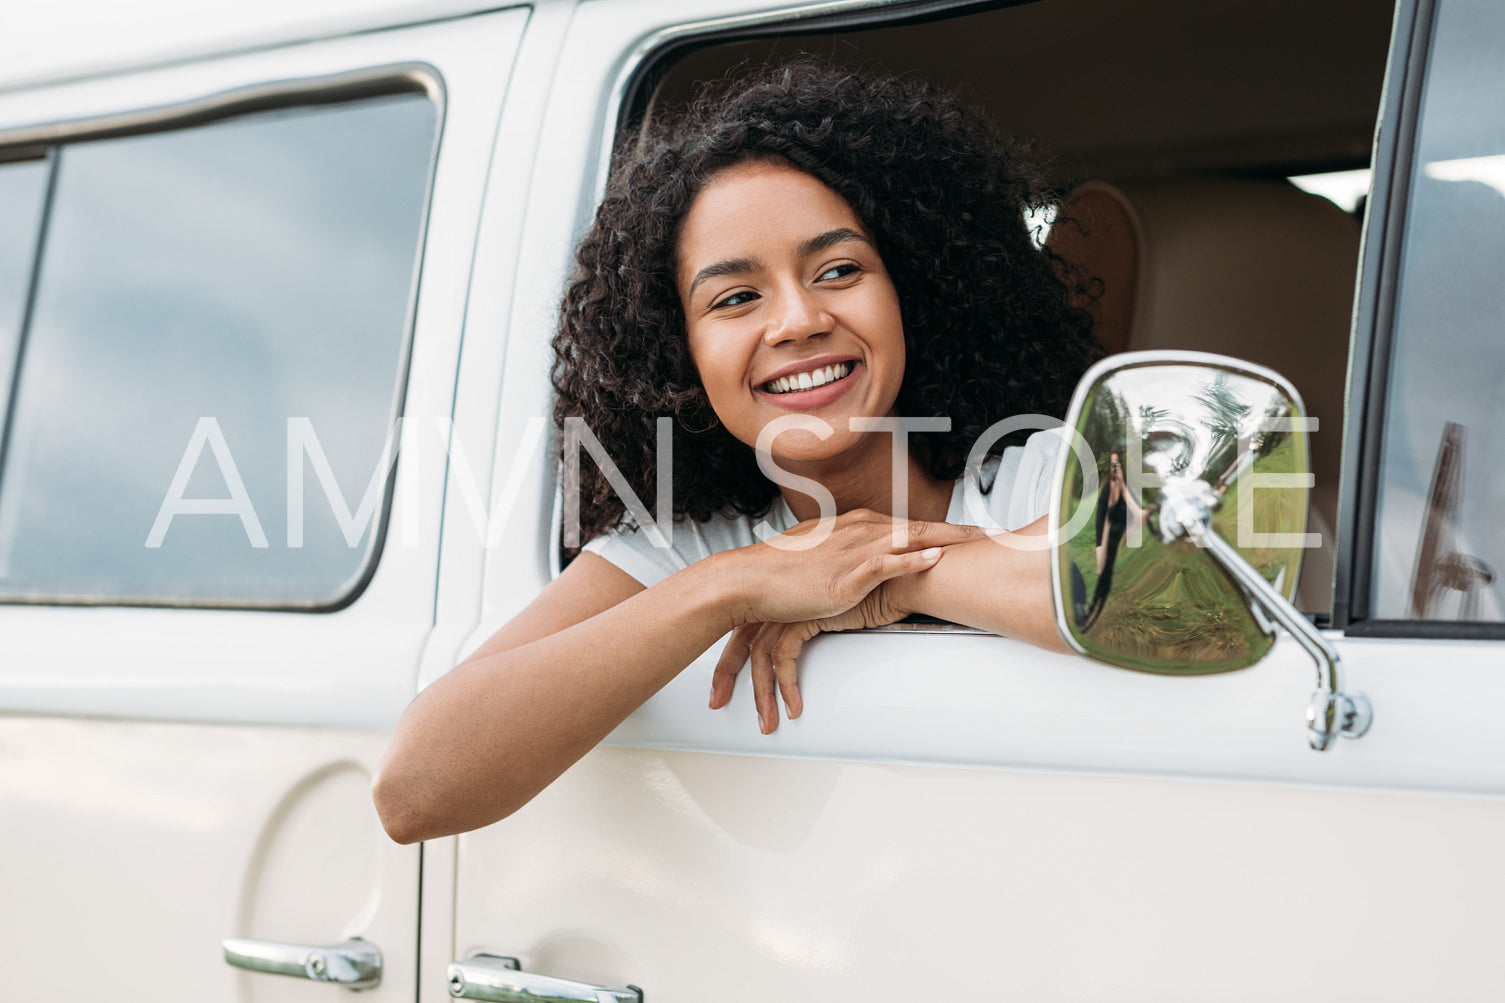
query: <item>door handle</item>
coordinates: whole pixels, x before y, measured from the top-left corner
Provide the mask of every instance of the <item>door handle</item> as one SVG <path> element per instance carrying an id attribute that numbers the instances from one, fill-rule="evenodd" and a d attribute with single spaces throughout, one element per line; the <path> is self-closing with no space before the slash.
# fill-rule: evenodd
<path id="1" fill-rule="evenodd" d="M 225 961 L 232 966 L 253 971 L 282 975 L 335 984 L 351 989 L 364 989 L 376 987 L 381 979 L 382 954 L 375 944 L 357 937 L 336 945 L 310 946 L 246 939 L 226 939 L 221 942 Z"/>
<path id="2" fill-rule="evenodd" d="M 521 971 L 517 958 L 477 953 L 460 962 L 452 963 L 448 969 L 450 995 L 457 998 L 495 1003 L 643 1003 L 643 991 L 633 986 L 610 988 Z"/>

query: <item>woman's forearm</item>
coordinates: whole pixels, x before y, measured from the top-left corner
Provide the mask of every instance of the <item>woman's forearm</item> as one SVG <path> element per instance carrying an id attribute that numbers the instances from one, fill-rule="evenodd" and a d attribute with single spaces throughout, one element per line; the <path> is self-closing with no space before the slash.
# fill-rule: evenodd
<path id="1" fill-rule="evenodd" d="M 1038 546 L 1044 538 L 1029 531 L 1044 525 L 1039 522 L 1021 534 L 1005 534 L 996 539 L 982 539 L 947 548 L 943 557 L 933 568 L 901 582 L 898 600 L 906 609 L 1008 636 L 1054 651 L 1068 651 L 1056 628 L 1050 589 L 1048 548 L 1030 549 L 1008 545 L 1010 538 Z"/>
<path id="2" fill-rule="evenodd" d="M 506 651 L 471 656 L 419 695 L 400 719 L 374 785 L 374 796 L 383 823 L 392 838 L 405 843 L 466 831 L 502 819 L 526 803 L 731 628 L 735 602 L 716 563 L 701 562 L 576 625 Z"/>

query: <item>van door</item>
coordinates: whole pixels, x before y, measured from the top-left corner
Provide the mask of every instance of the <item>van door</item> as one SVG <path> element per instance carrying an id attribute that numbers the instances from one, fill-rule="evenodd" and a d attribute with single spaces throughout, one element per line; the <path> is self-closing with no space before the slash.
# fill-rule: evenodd
<path id="1" fill-rule="evenodd" d="M 426 875 L 454 887 L 450 956 L 466 973 L 503 965 L 608 989 L 637 986 L 653 1001 L 800 999 L 1401 999 L 1495 995 L 1504 981 L 1488 920 L 1505 889 L 1497 848 L 1505 838 L 1505 752 L 1494 716 L 1499 637 L 1449 623 L 1449 641 L 1433 644 L 1368 636 L 1350 619 L 1329 637 L 1341 647 L 1351 687 L 1368 693 L 1377 716 L 1370 734 L 1320 755 L 1306 747 L 1304 708 L 1317 678 L 1310 658 L 1285 638 L 1259 666 L 1229 675 L 1189 678 L 1137 674 L 958 628 L 920 628 L 817 637 L 800 656 L 805 715 L 760 736 L 746 685 L 726 711 L 705 710 L 716 651 L 699 659 L 596 749 L 512 818 L 477 832 L 426 844 Z M 689 26 L 674 4 L 628 1 L 584 7 L 562 46 L 532 182 L 534 204 L 576 206 L 574 220 L 532 213 L 523 229 L 491 497 L 501 499 L 533 420 L 547 414 L 548 324 L 603 163 L 600 122 L 613 120 L 632 61 L 660 42 L 769 23 L 729 2 L 696 11 L 706 21 Z M 521 476 L 503 546 L 488 552 L 480 642 L 547 582 L 549 470 L 539 462 Z M 1379 154 L 1404 186 L 1402 111 L 1423 92 L 1414 51 L 1430 44 L 1430 20 L 1402 3 Z M 1353 550 L 1371 546 L 1350 521 L 1339 593 L 1352 599 Z M 421 999 L 443 1000 L 447 985 L 426 970 Z M 1369 251 L 1389 241 L 1371 210 Z M 1440 8 L 1479 11 L 1486 5 L 1441 0 Z M 1380 355 L 1371 381 L 1388 377 Z"/>
<path id="2" fill-rule="evenodd" d="M 498 117 L 526 9 L 371 31 L 372 24 L 318 23 L 318 41 L 179 60 L 164 68 L 91 74 L 63 84 L 12 83 L 0 96 L 0 687 L 0 817 L 4 817 L 0 995 L 19 1001 L 73 992 L 125 1001 L 337 999 L 342 985 L 368 988 L 373 1000 L 412 1000 L 418 968 L 420 850 L 386 840 L 369 799 L 370 776 L 390 726 L 409 699 L 434 620 L 446 446 L 472 249 Z M 245 16 L 280 39 L 309 25 L 286 10 Z M 155 52 L 156 39 L 121 39 L 119 53 Z"/>

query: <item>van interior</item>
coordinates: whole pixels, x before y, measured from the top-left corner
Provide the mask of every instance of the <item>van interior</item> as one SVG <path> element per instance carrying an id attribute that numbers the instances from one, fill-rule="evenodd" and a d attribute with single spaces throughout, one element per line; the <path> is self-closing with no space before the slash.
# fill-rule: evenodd
<path id="1" fill-rule="evenodd" d="M 1102 295 L 1091 305 L 1106 349 L 1192 349 L 1229 355 L 1270 367 L 1293 381 L 1318 425 L 1310 440 L 1314 482 L 1309 531 L 1322 534 L 1323 548 L 1306 552 L 1296 604 L 1321 622 L 1329 609 L 1348 351 L 1362 209 L 1394 11 L 1388 0 L 1151 0 L 1038 0 L 929 11 L 902 24 L 879 8 L 868 21 L 836 30 L 782 25 L 776 35 L 713 36 L 661 51 L 643 67 L 620 120 L 629 124 L 683 103 L 699 82 L 802 53 L 932 80 L 984 108 L 1008 133 L 1037 144 L 1072 226 L 1052 229 L 1043 240 L 1102 280 Z"/>

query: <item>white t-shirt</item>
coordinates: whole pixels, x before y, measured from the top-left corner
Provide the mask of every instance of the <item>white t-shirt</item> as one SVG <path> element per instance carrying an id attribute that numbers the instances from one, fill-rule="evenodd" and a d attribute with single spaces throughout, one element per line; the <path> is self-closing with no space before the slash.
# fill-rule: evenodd
<path id="1" fill-rule="evenodd" d="M 1027 525 L 1049 512 L 1055 462 L 1062 434 L 1059 428 L 1034 433 L 1023 446 L 1012 446 L 983 463 L 978 477 L 966 475 L 955 483 L 945 522 L 1013 531 Z M 680 521 L 673 523 L 668 548 L 657 547 L 639 526 L 617 528 L 588 542 L 582 549 L 599 555 L 649 588 L 676 572 L 712 554 L 760 542 L 753 528 L 763 520 L 777 533 L 783 533 L 798 522 L 780 494 L 764 517 L 717 516 L 706 522 Z"/>

